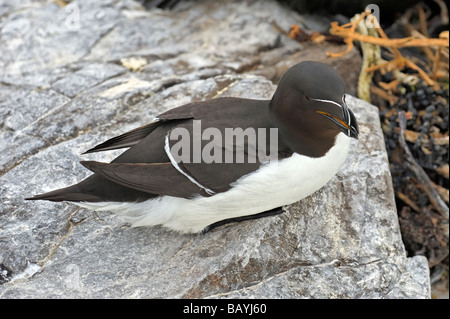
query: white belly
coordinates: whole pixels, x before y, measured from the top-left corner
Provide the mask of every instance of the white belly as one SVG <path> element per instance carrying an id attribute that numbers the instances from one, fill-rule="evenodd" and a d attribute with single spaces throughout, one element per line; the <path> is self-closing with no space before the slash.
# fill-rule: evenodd
<path id="1" fill-rule="evenodd" d="M 162 225 L 182 233 L 194 233 L 202 231 L 205 227 L 221 220 L 258 213 L 295 202 L 310 195 L 322 187 L 335 175 L 346 160 L 351 139 L 343 133 L 339 133 L 334 146 L 321 158 L 309 158 L 295 153 L 289 158 L 276 162 L 272 162 L 260 168 L 257 172 L 244 176 L 235 182 L 229 191 L 208 197 L 198 197 L 191 200 L 169 196 L 165 196 L 139 203 L 104 202 L 100 203 L 75 203 L 83 207 L 95 210 L 113 211 L 134 226 Z"/>

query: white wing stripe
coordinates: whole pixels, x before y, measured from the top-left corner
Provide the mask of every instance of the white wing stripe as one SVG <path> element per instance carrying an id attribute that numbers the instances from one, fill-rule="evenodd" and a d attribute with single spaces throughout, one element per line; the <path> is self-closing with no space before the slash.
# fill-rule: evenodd
<path id="1" fill-rule="evenodd" d="M 176 161 L 172 155 L 170 151 L 169 138 L 169 134 L 167 134 L 165 140 L 165 146 L 164 148 L 166 153 L 169 158 L 172 165 L 182 174 L 186 177 L 193 183 L 203 189 L 210 195 L 214 195 L 216 193 L 215 192 L 199 183 L 191 176 L 186 173 L 181 169 Z"/>

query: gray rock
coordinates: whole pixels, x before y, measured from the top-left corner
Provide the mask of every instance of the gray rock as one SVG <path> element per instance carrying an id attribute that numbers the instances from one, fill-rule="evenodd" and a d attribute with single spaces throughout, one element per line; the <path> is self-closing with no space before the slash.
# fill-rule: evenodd
<path id="1" fill-rule="evenodd" d="M 286 30 L 294 23 L 308 23 L 306 19 L 272 1 L 259 2 L 182 2 L 172 11 L 146 11 L 133 1 L 71 2 L 68 10 L 50 2 L 26 3 L 2 7 L 0 59 L 1 74 L 0 91 L 0 146 L 3 150 L 0 161 L 0 298 L 187 298 L 430 298 L 428 264 L 423 257 L 407 258 L 399 230 L 390 174 L 376 107 L 348 95 L 348 102 L 360 122 L 361 138 L 353 142 L 348 161 L 341 170 L 325 187 L 306 199 L 284 208 L 285 213 L 272 217 L 223 226 L 203 235 L 180 235 L 158 227 L 131 228 L 109 212 L 96 213 L 64 203 L 26 202 L 23 197 L 76 183 L 90 173 L 77 162 L 81 160 L 110 161 L 122 151 L 117 151 L 81 156 L 82 152 L 112 136 L 146 123 L 163 111 L 190 102 L 225 96 L 269 99 L 276 86 L 254 70 L 264 71 L 264 65 L 285 67 L 289 63 L 275 56 L 282 53 L 292 64 L 302 57 L 294 53 L 303 47 L 281 34 L 274 24 Z"/>

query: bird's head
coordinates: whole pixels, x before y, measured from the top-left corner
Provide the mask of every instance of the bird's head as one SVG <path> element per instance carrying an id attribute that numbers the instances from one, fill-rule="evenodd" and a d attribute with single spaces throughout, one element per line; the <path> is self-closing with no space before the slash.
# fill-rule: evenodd
<path id="1" fill-rule="evenodd" d="M 290 68 L 282 78 L 271 102 L 271 108 L 276 104 L 280 111 L 283 107 L 301 108 L 301 113 L 305 119 L 302 124 L 308 127 L 321 125 L 320 129 L 337 128 L 349 137 L 358 138 L 359 130 L 357 121 L 354 115 L 345 102 L 345 87 L 341 78 L 333 68 L 323 63 L 310 61 L 304 61 Z M 327 123 L 320 119 L 327 119 Z"/>

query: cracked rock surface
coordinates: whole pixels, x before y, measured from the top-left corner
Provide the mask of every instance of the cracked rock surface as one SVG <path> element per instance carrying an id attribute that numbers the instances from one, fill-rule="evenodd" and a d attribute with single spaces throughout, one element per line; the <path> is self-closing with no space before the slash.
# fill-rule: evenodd
<path id="1" fill-rule="evenodd" d="M 407 258 L 400 234 L 391 180 L 377 108 L 351 96 L 346 99 L 360 123 L 360 140 L 353 140 L 348 161 L 337 175 L 322 189 L 306 199 L 286 207 L 281 215 L 223 226 L 203 235 L 180 235 L 158 227 L 131 228 L 109 212 L 95 213 L 66 203 L 26 202 L 24 197 L 76 183 L 91 174 L 79 164 L 80 160 L 110 161 L 121 152 L 116 151 L 80 156 L 82 152 L 113 136 L 149 122 L 161 112 L 189 102 L 229 96 L 263 99 L 271 98 L 280 75 L 290 66 L 302 60 L 318 59 L 336 67 L 349 86 L 357 77 L 360 61 L 357 53 L 338 60 L 327 60 L 323 52 L 336 47 L 308 48 L 287 38 L 283 31 L 295 23 L 316 28 L 317 20 L 301 16 L 273 1 L 209 1 L 181 2 L 172 11 L 146 10 L 132 0 L 74 1 L 62 9 L 54 1 L 28 2 L 10 2 L 0 5 L 0 241 L 0 298 L 377 298 L 430 298 L 428 263 L 424 257 Z"/>

